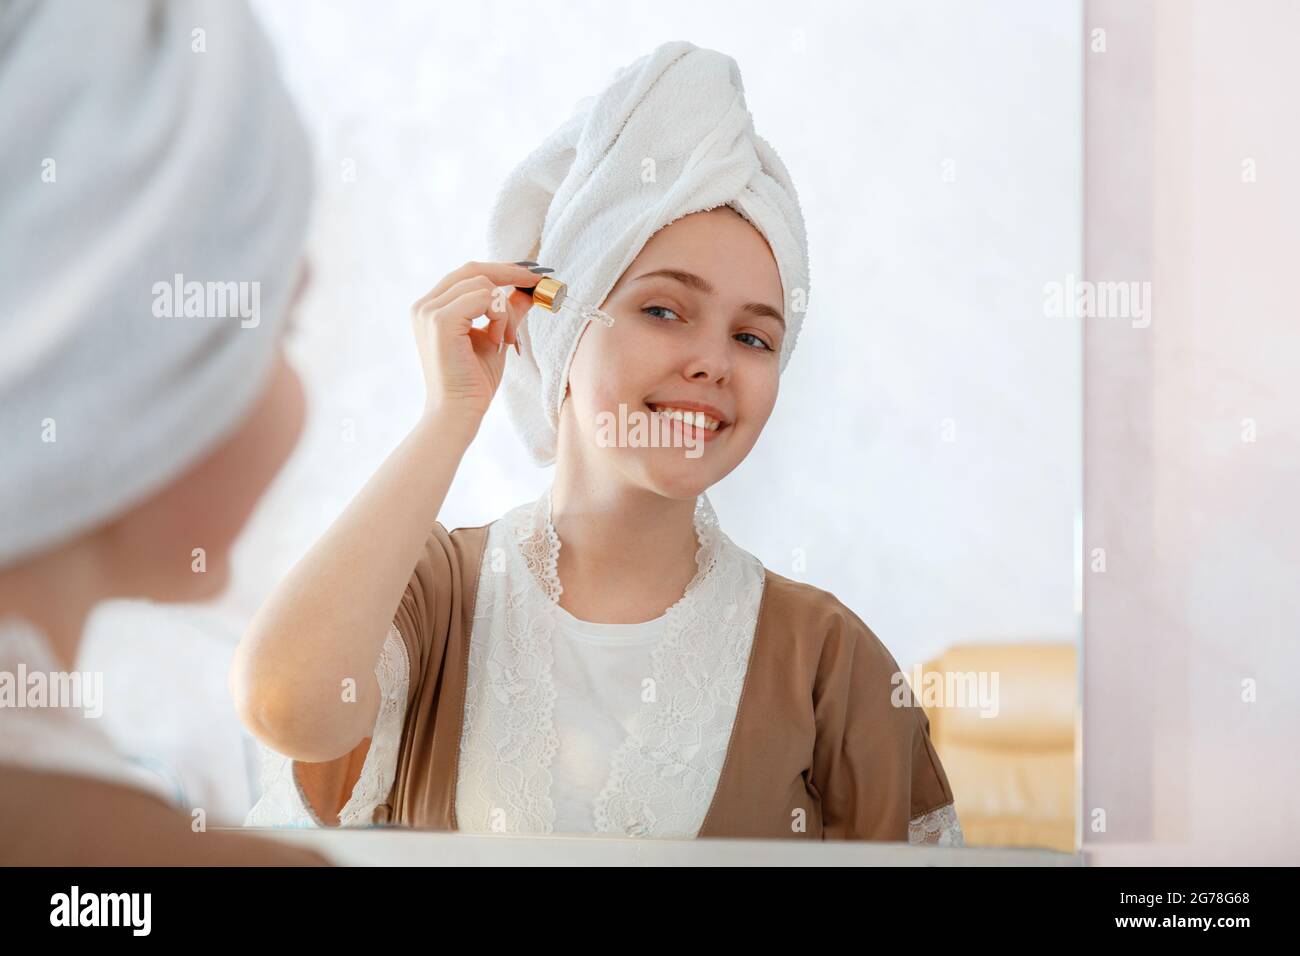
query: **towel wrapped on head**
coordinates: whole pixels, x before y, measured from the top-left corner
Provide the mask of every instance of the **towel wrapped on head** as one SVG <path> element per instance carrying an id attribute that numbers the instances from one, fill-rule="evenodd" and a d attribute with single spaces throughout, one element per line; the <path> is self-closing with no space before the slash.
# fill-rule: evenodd
<path id="1" fill-rule="evenodd" d="M 795 188 L 784 165 L 770 145 L 754 131 L 738 66 L 732 57 L 682 41 L 670 41 L 618 71 L 603 93 L 580 100 L 575 113 L 510 173 L 496 201 L 489 223 L 489 256 L 496 261 L 533 260 L 555 269 L 577 301 L 599 306 L 648 241 L 658 230 L 689 214 L 728 204 L 757 228 L 771 247 L 782 281 L 787 328 L 778 365 L 783 372 L 795 346 L 806 307 L 809 285 L 806 231 Z M 509 416 L 533 459 L 541 466 L 554 462 L 559 418 L 572 357 L 587 320 L 563 311 L 518 326 L 521 357 L 508 356 L 502 386 Z"/>

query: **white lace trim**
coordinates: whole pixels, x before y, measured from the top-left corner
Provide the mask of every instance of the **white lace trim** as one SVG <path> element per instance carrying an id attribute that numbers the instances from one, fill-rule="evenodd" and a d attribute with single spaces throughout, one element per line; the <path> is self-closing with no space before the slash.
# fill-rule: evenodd
<path id="1" fill-rule="evenodd" d="M 394 783 L 404 723 L 410 674 L 410 667 L 406 647 L 396 626 L 391 625 L 375 669 L 381 695 L 380 709 L 369 749 L 351 797 L 340 812 L 340 826 L 368 825 L 372 823 L 374 810 L 385 801 Z"/>
<path id="2" fill-rule="evenodd" d="M 368 826 L 372 824 L 374 811 L 386 798 L 394 782 L 405 716 L 410 675 L 409 656 L 396 625 L 391 624 L 374 671 L 380 690 L 380 706 L 369 749 L 351 796 L 339 813 L 339 826 Z M 261 744 L 263 794 L 245 818 L 245 826 L 325 827 L 301 790 L 293 773 L 293 760 Z"/>
<path id="3" fill-rule="evenodd" d="M 916 845 L 926 844 L 945 846 L 965 846 L 964 835 L 957 817 L 953 803 L 938 808 L 909 822 L 908 843 Z"/>
<path id="4" fill-rule="evenodd" d="M 657 700 L 642 704 L 628 736 L 613 756 L 610 777 L 592 807 L 594 831 L 624 835 L 686 838 L 696 835 L 708 811 L 728 749 L 757 620 L 765 576 L 761 562 L 733 544 L 722 531 L 706 494 L 696 500 L 697 570 L 681 599 L 667 610 L 664 636 L 651 653 Z M 517 507 L 489 528 L 488 554 L 480 575 L 471 645 L 456 805 L 459 830 L 470 832 L 550 833 L 555 821 L 550 768 L 559 743 L 554 727 L 553 638 L 561 587 L 557 572 L 560 542 L 552 524 L 550 489 L 537 501 Z"/>
<path id="5" fill-rule="evenodd" d="M 324 823 L 315 814 L 299 788 L 293 774 L 291 759 L 259 742 L 257 746 L 261 759 L 262 794 L 246 816 L 243 826 L 256 827 L 323 827 Z"/>

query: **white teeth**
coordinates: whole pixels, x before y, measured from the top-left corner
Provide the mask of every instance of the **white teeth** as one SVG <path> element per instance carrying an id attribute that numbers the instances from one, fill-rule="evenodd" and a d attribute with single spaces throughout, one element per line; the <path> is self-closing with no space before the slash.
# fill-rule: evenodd
<path id="1" fill-rule="evenodd" d="M 720 422 L 707 416 L 701 412 L 694 412 L 662 406 L 650 406 L 656 413 L 670 420 L 674 419 L 682 420 L 684 424 L 691 424 L 697 427 L 711 431 L 717 431 L 721 426 Z"/>

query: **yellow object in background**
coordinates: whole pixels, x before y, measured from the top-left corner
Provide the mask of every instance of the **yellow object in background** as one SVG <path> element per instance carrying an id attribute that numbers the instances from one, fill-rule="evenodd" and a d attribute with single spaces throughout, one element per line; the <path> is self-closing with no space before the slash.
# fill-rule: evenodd
<path id="1" fill-rule="evenodd" d="M 944 687 L 994 690 L 995 709 L 981 703 L 978 694 L 955 698 L 927 696 L 924 686 L 912 687 L 930 720 L 931 735 L 955 794 L 955 805 L 968 846 L 1041 847 L 1066 852 L 1075 851 L 1076 763 L 1075 755 L 1077 706 L 1076 653 L 1073 643 L 958 644 L 923 665 L 924 685 L 944 679 Z"/>

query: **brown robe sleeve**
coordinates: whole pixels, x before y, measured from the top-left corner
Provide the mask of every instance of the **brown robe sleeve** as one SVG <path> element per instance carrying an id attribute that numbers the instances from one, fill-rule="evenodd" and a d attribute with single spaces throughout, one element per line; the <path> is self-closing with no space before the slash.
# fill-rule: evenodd
<path id="1" fill-rule="evenodd" d="M 410 663 L 411 677 L 408 685 L 407 702 L 408 709 L 417 698 L 420 688 L 420 677 L 427 672 L 429 663 L 443 654 L 448 636 L 453 626 L 453 610 L 460 604 L 452 598 L 461 592 L 464 569 L 461 565 L 459 542 L 440 522 L 435 522 L 396 611 L 393 622 L 402 636 Z"/>
<path id="2" fill-rule="evenodd" d="M 824 839 L 854 839 L 908 842 L 908 821 L 954 801 L 952 789 L 930 738 L 928 718 L 919 703 L 895 707 L 895 675 L 902 672 L 886 647 L 850 609 L 833 599 L 813 699 L 816 729 L 812 781 L 821 799 Z"/>
<path id="3" fill-rule="evenodd" d="M 463 586 L 459 543 L 440 521 L 434 523 L 396 610 L 393 621 L 404 643 L 410 666 L 406 705 L 408 715 L 421 689 L 421 677 L 427 673 L 430 661 L 439 659 L 443 653 L 451 624 L 453 608 L 460 605 L 451 598 Z M 339 814 L 350 798 L 362 771 L 372 738 L 366 737 L 351 752 L 331 761 L 316 763 L 293 761 L 294 774 L 304 802 L 323 825 L 339 826 Z"/>
<path id="4" fill-rule="evenodd" d="M 411 667 L 407 707 L 394 784 L 386 802 L 376 810 L 375 822 L 444 830 L 456 830 L 454 807 L 459 748 L 464 709 L 469 646 L 481 573 L 485 573 L 485 549 L 491 523 L 448 531 L 436 524 L 394 619 L 406 645 Z"/>

